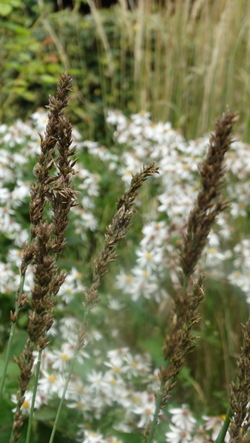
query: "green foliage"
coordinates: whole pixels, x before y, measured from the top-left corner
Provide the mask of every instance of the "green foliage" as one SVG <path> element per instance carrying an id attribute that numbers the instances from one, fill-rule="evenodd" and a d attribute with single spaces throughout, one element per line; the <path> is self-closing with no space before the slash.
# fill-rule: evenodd
<path id="1" fill-rule="evenodd" d="M 50 2 L 41 11 L 37 4 L 30 3 L 29 8 L 18 0 L 3 3 L 2 11 L 8 11 L 1 23 L 2 28 L 0 62 L 3 67 L 2 74 L 1 118 L 5 120 L 26 115 L 39 106 L 46 104 L 47 92 L 52 92 L 57 74 L 67 69 L 75 80 L 70 112 L 74 122 L 81 123 L 84 138 L 108 139 L 109 131 L 104 126 L 104 117 L 108 108 L 117 108 L 129 113 L 143 110 L 152 112 L 154 120 L 169 120 L 189 138 L 201 135 L 211 127 L 216 116 L 224 110 L 227 105 L 238 110 L 242 123 L 240 129 L 246 141 L 249 140 L 250 116 L 245 98 L 249 95 L 249 63 L 248 27 L 249 11 L 244 0 L 228 4 L 222 0 L 206 8 L 205 4 L 188 15 L 186 2 L 177 3 L 175 14 L 171 14 L 167 8 L 159 12 L 153 3 L 148 9 L 144 8 L 139 12 L 126 10 L 118 5 L 110 10 L 95 10 L 92 14 L 81 16 L 76 10 L 64 10 L 53 13 Z M 226 39 L 227 32 L 234 40 Z"/>

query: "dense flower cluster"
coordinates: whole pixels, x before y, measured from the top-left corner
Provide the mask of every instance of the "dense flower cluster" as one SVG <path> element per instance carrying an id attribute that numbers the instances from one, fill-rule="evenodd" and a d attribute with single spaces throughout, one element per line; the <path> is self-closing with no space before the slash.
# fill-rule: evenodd
<path id="1" fill-rule="evenodd" d="M 117 417 L 123 417 L 112 427 L 117 430 L 127 432 L 133 431 L 136 427 L 143 428 L 152 417 L 155 408 L 153 392 L 158 388 L 158 375 L 152 371 L 150 359 L 148 355 L 137 354 L 133 355 L 128 348 L 121 348 L 107 351 L 105 357 L 95 343 L 95 356 L 91 351 L 93 347 L 93 340 L 100 340 L 100 334 L 97 337 L 93 336 L 86 348 L 80 351 L 77 358 L 79 363 L 83 365 L 91 355 L 91 363 L 95 362 L 95 369 L 91 369 L 81 378 L 76 375 L 72 376 L 66 396 L 66 403 L 68 407 L 77 410 L 78 416 L 86 425 L 98 420 L 102 421 L 112 410 L 116 410 Z M 73 318 L 67 318 L 54 325 L 52 332 L 55 338 L 60 336 L 64 340 L 59 349 L 44 351 L 42 358 L 41 371 L 35 407 L 38 408 L 56 398 L 61 398 L 70 362 L 73 356 L 76 341 L 77 323 Z M 23 412 L 30 410 L 32 392 L 28 391 L 25 396 L 25 401 L 23 405 Z M 83 423 L 79 436 L 87 431 Z"/>
<path id="2" fill-rule="evenodd" d="M 166 443 L 186 443 L 190 442 L 199 443 L 204 443 L 208 442 L 215 441 L 221 429 L 223 422 L 223 417 L 210 417 L 204 416 L 197 424 L 197 420 L 193 416 L 188 406 L 184 404 L 181 408 L 171 408 L 169 411 L 171 415 L 171 419 L 170 430 L 166 434 Z M 227 442 L 229 441 L 229 434 L 227 433 L 224 441 Z"/>
<path id="3" fill-rule="evenodd" d="M 136 301 L 140 297 L 161 299 L 168 296 L 161 283 L 167 267 L 169 273 L 170 283 L 174 284 L 177 280 L 176 276 L 178 253 L 178 240 L 184 228 L 191 207 L 196 197 L 198 186 L 198 167 L 204 156 L 208 146 L 209 136 L 187 142 L 178 131 L 172 129 L 170 123 L 152 123 L 149 113 L 136 114 L 127 119 L 120 111 L 113 111 L 108 113 L 107 122 L 115 127 L 114 136 L 116 147 L 111 151 L 96 143 L 84 142 L 84 146 L 92 153 L 108 163 L 110 168 L 116 170 L 124 182 L 128 182 L 131 176 L 140 166 L 144 161 L 155 160 L 160 167 L 160 176 L 157 182 L 156 201 L 151 205 L 152 209 L 146 216 L 146 221 L 142 231 L 143 237 L 135 253 L 136 265 L 131 269 L 121 271 L 117 278 L 117 288 L 122 291 Z M 218 218 L 216 227 L 209 237 L 209 242 L 203 254 L 202 263 L 216 277 L 228 278 L 231 284 L 239 287 L 246 295 L 248 302 L 249 298 L 250 277 L 249 258 L 249 239 L 240 239 L 240 243 L 232 246 L 232 239 L 235 233 L 235 221 L 247 216 L 250 199 L 250 190 L 247 182 L 250 172 L 250 153 L 249 146 L 237 140 L 232 143 L 232 149 L 227 158 L 227 165 L 230 175 L 226 191 L 230 201 L 230 208 Z M 229 264 L 232 271 L 229 275 L 224 273 L 225 263 Z"/>

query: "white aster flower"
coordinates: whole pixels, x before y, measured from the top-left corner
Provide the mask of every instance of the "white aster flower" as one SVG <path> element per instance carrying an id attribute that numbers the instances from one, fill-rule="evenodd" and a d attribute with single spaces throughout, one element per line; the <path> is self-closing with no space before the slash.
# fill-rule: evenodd
<path id="1" fill-rule="evenodd" d="M 163 258 L 163 252 L 161 248 L 157 248 L 151 249 L 147 248 L 143 248 L 136 251 L 137 257 L 137 261 L 138 265 L 150 271 L 155 269 L 158 268 Z"/>
<path id="2" fill-rule="evenodd" d="M 24 396 L 24 400 L 22 406 L 21 405 L 21 410 L 23 414 L 28 414 L 30 411 L 32 401 L 33 393 L 32 391 L 26 391 Z M 37 409 L 41 406 L 42 402 L 41 396 L 37 393 L 35 401 L 35 409 Z M 13 403 L 17 404 L 17 398 L 15 394 L 11 397 Z M 13 412 L 17 409 L 15 408 L 14 407 Z"/>
<path id="3" fill-rule="evenodd" d="M 52 373 L 44 370 L 43 372 L 42 370 L 42 376 L 39 380 L 38 384 L 39 388 L 39 392 L 45 397 L 49 397 L 53 394 L 57 394 L 60 397 L 62 394 L 64 387 L 65 381 L 63 377 L 59 374 L 55 372 Z"/>
<path id="4" fill-rule="evenodd" d="M 144 427 L 151 421 L 155 411 L 155 401 L 154 396 L 148 396 L 146 393 L 141 400 L 143 400 L 141 404 L 134 408 L 133 411 L 135 414 L 140 416 L 140 419 L 138 423 L 138 427 Z"/>
<path id="5" fill-rule="evenodd" d="M 192 438 L 189 431 L 181 429 L 177 427 L 170 424 L 170 431 L 169 431 L 165 434 L 166 438 L 166 442 L 173 443 L 187 443 L 193 440 L 192 439 Z"/>
<path id="6" fill-rule="evenodd" d="M 168 411 L 172 414 L 171 420 L 174 424 L 176 426 L 181 429 L 183 429 L 187 431 L 192 431 L 195 423 L 196 423 L 196 420 L 195 420 L 187 406 L 188 405 L 182 405 L 182 407 L 180 408 L 173 408 Z"/>
<path id="7" fill-rule="evenodd" d="M 92 431 L 85 431 L 84 434 L 84 439 L 82 443 L 106 443 L 106 441 L 103 437 L 102 434 Z"/>

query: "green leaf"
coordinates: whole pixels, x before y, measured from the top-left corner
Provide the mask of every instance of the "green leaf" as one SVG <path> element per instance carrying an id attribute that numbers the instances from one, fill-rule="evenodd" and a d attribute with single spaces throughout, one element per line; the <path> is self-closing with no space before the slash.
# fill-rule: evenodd
<path id="1" fill-rule="evenodd" d="M 22 97 L 26 100 L 30 102 L 34 102 L 35 98 L 35 92 L 27 91 L 22 91 L 24 92 L 20 93 L 21 97 Z"/>
<path id="2" fill-rule="evenodd" d="M 9 29 L 17 33 L 22 35 L 29 36 L 30 34 L 30 30 L 26 28 L 25 27 L 18 24 L 12 22 L 8 22 L 0 21 L 0 27 L 3 28 Z M 0 6 L 2 10 L 1 2 L 0 5 Z M 4 15 L 2 14 L 0 13 L 0 15 Z"/>
<path id="3" fill-rule="evenodd" d="M 42 74 L 40 78 L 43 83 L 53 84 L 57 83 L 58 80 L 57 77 L 46 74 Z"/>
<path id="4" fill-rule="evenodd" d="M 3 399 L 0 404 L 0 441 L 2 442 L 9 441 L 9 440 L 11 433 L 13 416 L 12 409 L 14 405 L 10 402 Z"/>
<path id="5" fill-rule="evenodd" d="M 0 16 L 4 16 L 4 17 L 8 16 L 11 12 L 12 10 L 12 6 L 9 4 L 0 3 Z"/>
<path id="6" fill-rule="evenodd" d="M 37 411 L 35 411 L 34 419 L 40 421 L 48 422 L 52 421 L 53 422 L 55 418 L 57 410 L 54 406 L 53 409 L 50 407 L 44 407 Z"/>

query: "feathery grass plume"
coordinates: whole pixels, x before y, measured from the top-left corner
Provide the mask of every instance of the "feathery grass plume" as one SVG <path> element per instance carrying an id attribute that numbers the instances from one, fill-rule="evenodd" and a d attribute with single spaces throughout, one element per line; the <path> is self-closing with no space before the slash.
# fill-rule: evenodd
<path id="1" fill-rule="evenodd" d="M 208 236 L 212 226 L 217 216 L 228 207 L 228 202 L 226 202 L 221 191 L 225 172 L 224 158 L 226 153 L 230 148 L 232 141 L 232 129 L 233 125 L 236 120 L 236 114 L 227 112 L 218 118 L 215 127 L 215 132 L 211 134 L 208 152 L 206 157 L 200 168 L 201 182 L 201 188 L 199 192 L 193 209 L 191 211 L 187 223 L 186 233 L 183 240 L 183 246 L 180 258 L 181 271 L 180 280 L 181 289 L 176 293 L 174 302 L 175 306 L 174 308 L 175 314 L 170 333 L 165 342 L 164 347 L 164 356 L 166 360 L 172 355 L 178 343 L 178 335 L 179 331 L 182 327 L 186 313 L 189 308 L 190 299 L 186 294 L 186 289 L 191 282 L 191 278 L 196 268 L 198 261 L 207 242 Z"/>
<path id="2" fill-rule="evenodd" d="M 175 384 L 175 378 L 183 368 L 186 354 L 193 350 L 195 346 L 194 337 L 190 331 L 195 324 L 199 322 L 198 308 L 204 296 L 202 285 L 203 277 L 199 277 L 195 284 L 193 275 L 202 252 L 206 244 L 211 227 L 216 218 L 228 205 L 223 196 L 221 189 L 225 172 L 224 159 L 226 153 L 230 148 L 232 141 L 232 128 L 236 118 L 236 114 L 227 112 L 216 121 L 215 131 L 211 136 L 207 155 L 200 168 L 201 182 L 201 188 L 198 194 L 194 207 L 191 211 L 188 219 L 186 233 L 183 240 L 183 247 L 180 259 L 181 272 L 179 289 L 177 290 L 173 301 L 174 305 L 172 323 L 163 347 L 163 352 L 166 365 L 160 371 L 160 388 L 156 400 L 156 406 L 153 419 L 145 431 L 144 438 L 144 443 L 152 443 L 157 426 L 160 411 L 167 403 L 169 395 Z"/>
<path id="3" fill-rule="evenodd" d="M 110 224 L 107 228 L 105 236 L 104 246 L 96 260 L 94 262 L 92 283 L 88 290 L 84 294 L 85 301 L 84 302 L 85 312 L 79 329 L 77 346 L 75 348 L 68 374 L 61 397 L 49 442 L 52 443 L 54 438 L 58 421 L 70 379 L 72 375 L 79 350 L 84 346 L 86 335 L 87 322 L 91 309 L 98 303 L 99 299 L 98 290 L 101 282 L 101 278 L 108 272 L 109 265 L 116 259 L 116 249 L 117 245 L 125 236 L 131 225 L 133 215 L 136 211 L 134 207 L 134 202 L 140 188 L 146 179 L 154 174 L 158 173 L 158 169 L 153 162 L 148 165 L 143 167 L 142 171 L 134 175 L 129 188 L 119 200 L 117 204 L 117 210 Z"/>
<path id="4" fill-rule="evenodd" d="M 171 330 L 165 341 L 164 348 L 164 352 L 167 343 L 169 355 L 166 365 L 161 368 L 159 376 L 160 382 L 160 387 L 156 397 L 155 406 L 155 410 L 152 422 L 148 424 L 144 434 L 144 443 L 152 443 L 154 440 L 154 436 L 157 428 L 160 412 L 166 405 L 170 396 L 170 392 L 174 387 L 176 383 L 175 379 L 182 369 L 185 363 L 185 356 L 195 348 L 195 337 L 191 332 L 192 328 L 199 322 L 200 318 L 198 309 L 200 304 L 204 297 L 203 284 L 203 276 L 202 274 L 189 290 L 185 289 L 185 296 L 186 302 L 182 304 L 182 310 L 177 314 L 175 314 L 172 321 Z M 178 323 L 179 327 L 175 328 Z"/>
<path id="5" fill-rule="evenodd" d="M 76 204 L 75 192 L 70 186 L 74 172 L 73 168 L 75 161 L 70 158 L 75 152 L 75 148 L 70 149 L 71 141 L 71 125 L 62 112 L 68 103 L 68 94 L 70 90 L 71 77 L 67 74 L 62 74 L 58 85 L 56 97 L 49 97 L 49 106 L 48 123 L 46 127 L 45 137 L 41 136 L 41 154 L 33 172 L 37 178 L 31 189 L 30 217 L 32 242 L 30 255 L 28 246 L 25 250 L 26 261 L 23 265 L 24 269 L 32 251 L 32 259 L 34 266 L 34 284 L 31 296 L 31 309 L 27 328 L 28 338 L 23 353 L 15 359 L 20 369 L 19 382 L 19 391 L 17 395 L 18 403 L 14 418 L 13 431 L 14 442 L 18 440 L 23 422 L 21 410 L 26 390 L 32 375 L 33 359 L 33 352 L 36 347 L 40 354 L 47 345 L 47 331 L 51 328 L 53 321 L 53 309 L 56 303 L 56 296 L 65 278 L 65 272 L 59 272 L 56 262 L 57 256 L 62 249 L 65 241 L 65 231 L 67 224 L 67 216 L 70 208 Z M 52 209 L 53 216 L 49 218 L 48 209 Z"/>
<path id="6" fill-rule="evenodd" d="M 238 360 L 238 379 L 236 383 L 232 383 L 232 390 L 230 402 L 232 419 L 231 420 L 231 425 L 229 429 L 230 437 L 230 443 L 239 443 L 247 441 L 247 435 L 250 425 L 250 415 L 249 411 L 250 393 L 250 317 L 245 326 L 243 326 L 244 335 L 243 340 L 243 345 L 241 350 L 241 354 Z"/>
<path id="7" fill-rule="evenodd" d="M 128 230 L 129 230 L 132 218 L 135 212 L 134 203 L 136 197 L 139 189 L 147 178 L 153 174 L 158 173 L 158 169 L 153 162 L 144 167 L 141 172 L 134 175 L 129 188 L 119 200 L 117 204 L 117 210 L 111 222 L 106 231 L 104 247 L 99 256 L 94 262 L 93 279 L 91 286 L 85 294 L 85 306 L 94 306 L 98 301 L 98 296 L 97 291 L 100 285 L 101 277 L 107 273 L 109 264 L 116 259 L 116 254 L 115 249 L 118 242 L 124 238 Z"/>
<path id="8" fill-rule="evenodd" d="M 181 266 L 184 277 L 189 277 L 193 272 L 204 248 L 212 225 L 219 213 L 226 209 L 228 205 L 224 200 L 221 190 L 225 173 L 224 157 L 229 149 L 232 142 L 232 128 L 237 119 L 234 113 L 227 112 L 218 118 L 215 127 L 215 132 L 211 135 L 208 153 L 205 160 L 200 168 L 201 182 L 201 189 L 199 193 L 194 207 L 189 216 L 186 235 L 184 241 L 184 245 L 181 258 Z"/>

